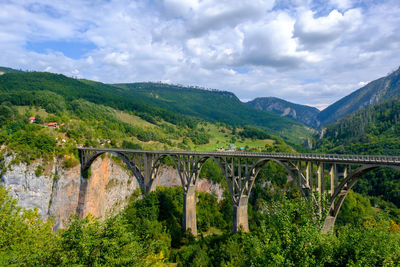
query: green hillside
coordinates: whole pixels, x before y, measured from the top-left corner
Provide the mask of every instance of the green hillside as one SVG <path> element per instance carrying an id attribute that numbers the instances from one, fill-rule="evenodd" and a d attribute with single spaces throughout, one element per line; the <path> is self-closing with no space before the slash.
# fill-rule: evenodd
<path id="1" fill-rule="evenodd" d="M 366 154 L 374 155 L 378 154 L 387 155 L 400 155 L 400 98 L 395 98 L 376 105 L 363 109 L 340 120 L 337 123 L 327 126 L 321 139 L 316 136 L 316 147 L 319 152 L 327 153 Z M 382 168 L 369 173 L 356 184 L 355 191 L 372 196 L 380 196 L 384 199 L 393 203 L 400 207 L 400 172 L 389 169 Z"/>
<path id="2" fill-rule="evenodd" d="M 19 73 L 24 71 L 19 70 L 11 69 L 13 68 L 1 67 L 0 65 L 0 73 L 4 74 L 5 73 Z"/>
<path id="3" fill-rule="evenodd" d="M 8 101 L 7 98 L 20 99 L 15 105 L 27 105 L 30 99 L 41 91 L 50 91 L 64 97 L 66 101 L 72 101 L 78 99 L 83 99 L 93 103 L 100 104 L 120 110 L 131 112 L 151 122 L 162 120 L 175 124 L 180 124 L 193 128 L 197 121 L 219 122 L 234 126 L 242 126 L 251 125 L 259 127 L 273 134 L 278 135 L 294 143 L 302 143 L 305 138 L 310 135 L 310 131 L 300 123 L 269 113 L 254 110 L 238 100 L 236 96 L 227 92 L 211 91 L 150 83 L 143 83 L 114 86 L 92 81 L 72 79 L 63 75 L 37 72 L 23 72 L 21 73 L 7 73 L 0 76 L 0 91 L 2 95 L 1 101 Z"/>
<path id="4" fill-rule="evenodd" d="M 131 97 L 135 97 L 138 93 L 147 97 L 143 98 L 146 103 L 153 104 L 163 108 L 180 114 L 184 114 L 201 118 L 213 122 L 220 122 L 235 126 L 240 126 L 251 125 L 260 127 L 273 134 L 281 136 L 292 142 L 299 143 L 299 140 L 304 140 L 311 132 L 301 124 L 292 120 L 278 116 L 274 114 L 255 110 L 243 103 L 232 93 L 223 91 L 198 89 L 158 83 L 132 83 L 130 84 L 118 84 L 119 87 L 125 89 L 124 95 Z"/>

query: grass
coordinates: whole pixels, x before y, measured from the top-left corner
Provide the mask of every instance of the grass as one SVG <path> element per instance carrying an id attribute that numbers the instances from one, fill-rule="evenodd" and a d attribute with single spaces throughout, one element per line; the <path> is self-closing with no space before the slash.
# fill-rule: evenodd
<path id="1" fill-rule="evenodd" d="M 269 139 L 261 140 L 256 140 L 245 138 L 246 139 L 241 138 L 237 135 L 232 134 L 232 130 L 225 127 L 219 126 L 215 124 L 205 123 L 207 124 L 199 126 L 204 128 L 207 133 L 210 134 L 210 142 L 207 144 L 194 146 L 194 150 L 199 151 L 210 151 L 215 150 L 217 146 L 219 147 L 223 146 L 226 148 L 231 144 L 235 144 L 237 148 L 241 147 L 258 148 L 264 148 L 266 144 L 273 144 L 274 140 Z M 237 133 L 242 130 L 238 127 Z M 233 137 L 237 140 L 232 140 Z"/>
<path id="2" fill-rule="evenodd" d="M 229 146 L 229 144 L 235 144 L 237 148 L 241 147 L 258 148 L 261 150 L 267 144 L 273 144 L 274 140 L 269 139 L 261 140 L 255 140 L 246 138 L 244 139 L 239 137 L 238 134 L 242 129 L 237 127 L 236 135 L 232 134 L 232 129 L 215 124 L 205 122 L 199 124 L 198 128 L 204 128 L 204 131 L 210 135 L 210 139 L 209 143 L 201 145 L 194 145 L 193 143 L 189 143 L 191 150 L 200 151 L 214 151 L 218 145 L 218 147 L 224 146 L 225 148 Z M 174 144 L 171 146 L 155 141 L 144 142 L 139 140 L 135 137 L 130 137 L 129 141 L 140 144 L 144 150 L 183 150 L 177 146 L 182 142 L 183 138 L 175 139 L 168 139 Z M 158 132 L 163 133 L 163 129 L 159 126 L 145 121 L 137 116 L 121 111 L 116 111 L 116 113 L 121 120 L 127 123 L 145 128 L 150 128 Z M 173 127 L 177 130 L 176 126 L 168 123 L 167 124 Z M 165 121 L 160 123 L 166 123 Z M 237 140 L 232 140 L 233 138 Z"/>
<path id="3" fill-rule="evenodd" d="M 48 115 L 48 114 L 45 110 L 45 109 L 39 107 L 21 106 L 16 106 L 17 110 L 18 110 L 19 114 L 23 115 L 24 114 L 28 111 L 28 112 L 33 114 L 35 116 L 40 115 L 43 119 L 47 117 Z"/>
<path id="4" fill-rule="evenodd" d="M 122 121 L 131 124 L 144 127 L 155 127 L 155 125 L 140 118 L 140 117 L 133 115 L 130 114 L 126 112 L 115 110 L 117 117 Z"/>

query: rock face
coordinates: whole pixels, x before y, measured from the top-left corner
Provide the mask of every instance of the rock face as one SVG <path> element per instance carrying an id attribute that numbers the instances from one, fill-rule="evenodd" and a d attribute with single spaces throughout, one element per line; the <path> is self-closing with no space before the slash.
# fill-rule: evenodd
<path id="1" fill-rule="evenodd" d="M 96 217 L 103 218 L 115 214 L 126 206 L 131 195 L 140 188 L 136 178 L 125 168 L 108 157 L 100 157 L 94 161 L 91 167 L 91 176 L 87 179 L 81 178 L 80 165 L 65 170 L 60 163 L 55 162 L 46 166 L 43 174 L 35 173 L 38 167 L 43 165 L 43 161 L 38 161 L 30 165 L 22 164 L 10 165 L 13 158 L 9 156 L 4 159 L 4 163 L 8 167 L 6 172 L 2 175 L 0 180 L 2 184 L 9 188 L 10 194 L 18 199 L 19 206 L 27 209 L 38 208 L 43 218 L 53 217 L 56 229 L 63 228 L 70 215 L 78 213 L 81 218 L 90 214 Z M 169 166 L 161 169 L 158 176 L 154 182 L 153 186 L 180 186 L 181 182 L 177 171 Z M 221 201 L 223 192 L 219 185 L 207 180 L 198 180 L 197 190 L 212 193 Z"/>
<path id="2" fill-rule="evenodd" d="M 319 124 L 317 117 L 319 113 L 319 110 L 313 107 L 302 105 L 292 103 L 279 98 L 271 97 L 260 97 L 246 103 L 248 105 L 258 110 L 270 112 L 277 114 L 283 117 L 288 117 L 292 119 L 303 123 L 308 126 L 315 128 L 318 128 Z"/>

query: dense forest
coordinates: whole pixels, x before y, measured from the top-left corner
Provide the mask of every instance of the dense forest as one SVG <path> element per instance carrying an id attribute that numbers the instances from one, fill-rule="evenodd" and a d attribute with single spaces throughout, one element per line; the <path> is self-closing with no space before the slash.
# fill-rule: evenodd
<path id="1" fill-rule="evenodd" d="M 118 215 L 101 221 L 91 216 L 81 219 L 72 216 L 66 229 L 53 232 L 51 220 L 42 221 L 38 213 L 30 210 L 21 211 L 5 189 L 0 186 L 0 265 L 26 265 L 30 266 L 69 265 L 92 266 L 96 265 L 137 266 L 265 266 L 273 265 L 290 266 L 343 266 L 347 265 L 380 266 L 391 266 L 400 264 L 400 234 L 399 217 L 395 217 L 384 210 L 378 211 L 373 209 L 366 198 L 355 193 L 351 194 L 341 213 L 335 233 L 322 234 L 320 230 L 321 222 L 313 219 L 313 207 L 299 197 L 294 188 L 289 186 L 279 190 L 257 186 L 250 201 L 250 232 L 231 233 L 230 226 L 232 209 L 229 197 L 219 203 L 211 194 L 203 193 L 198 195 L 197 211 L 200 234 L 196 238 L 189 232 L 181 232 L 181 222 L 183 197 L 181 188 L 159 188 L 141 199 L 132 196 L 130 204 Z"/>
<path id="2" fill-rule="evenodd" d="M 399 137 L 400 131 L 400 98 L 394 98 L 381 103 L 361 110 L 353 114 L 349 115 L 335 123 L 330 125 L 324 129 L 323 138 L 316 137 L 316 145 L 317 151 L 326 153 L 349 154 L 392 155 L 400 155 L 400 141 Z M 380 168 L 367 174 L 355 185 L 355 191 L 366 195 L 379 197 L 391 202 L 400 207 L 400 178 L 400 173 L 392 169 L 384 168 Z"/>

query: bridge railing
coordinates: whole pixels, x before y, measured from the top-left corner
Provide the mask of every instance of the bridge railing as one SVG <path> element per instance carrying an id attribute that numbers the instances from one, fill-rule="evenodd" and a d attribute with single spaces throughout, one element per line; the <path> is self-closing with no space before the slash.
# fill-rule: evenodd
<path id="1" fill-rule="evenodd" d="M 187 155 L 212 156 L 241 157 L 264 158 L 291 160 L 289 159 L 304 160 L 314 160 L 330 162 L 357 163 L 368 163 L 373 164 L 373 163 L 396 164 L 400 164 L 400 156 L 368 155 L 359 155 L 337 154 L 324 154 L 302 153 L 282 153 L 260 152 L 227 152 L 205 151 L 150 151 L 126 149 L 110 148 L 79 147 L 79 150 L 110 152 L 114 151 L 115 152 L 142 153 L 161 154 L 165 154 L 178 155 L 176 154 Z"/>

